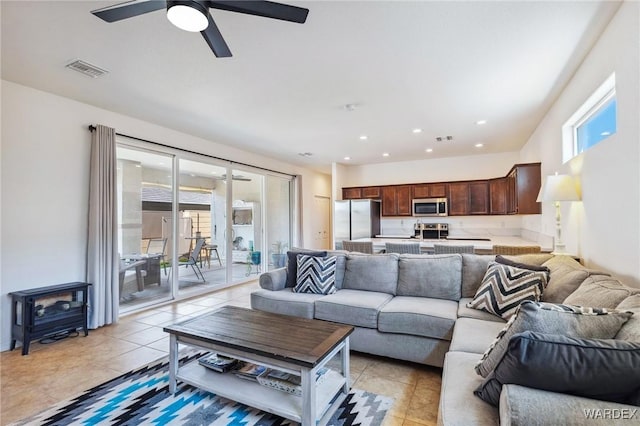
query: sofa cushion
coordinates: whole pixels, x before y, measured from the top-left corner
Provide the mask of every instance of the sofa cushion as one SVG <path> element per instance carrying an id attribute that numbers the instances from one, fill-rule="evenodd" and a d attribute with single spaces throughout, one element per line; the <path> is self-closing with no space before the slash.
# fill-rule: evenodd
<path id="1" fill-rule="evenodd" d="M 458 301 L 461 296 L 462 259 L 460 254 L 435 255 L 418 255 L 404 254 L 399 257 L 398 266 L 398 273 L 397 296 L 412 296 L 453 300 Z"/>
<path id="2" fill-rule="evenodd" d="M 468 298 L 473 298 L 483 279 L 490 262 L 495 260 L 495 255 L 462 254 L 462 276 L 461 297 Z"/>
<path id="3" fill-rule="evenodd" d="M 346 263 L 345 276 L 342 289 L 361 290 L 386 293 L 396 295 L 398 276 L 398 255 L 394 254 L 383 254 L 371 255 L 351 253 L 347 256 Z"/>
<path id="4" fill-rule="evenodd" d="M 512 261 L 524 264 L 531 265 L 541 266 L 550 259 L 554 257 L 554 255 L 549 253 L 530 253 L 532 254 L 509 255 L 500 255 L 504 258 Z"/>
<path id="5" fill-rule="evenodd" d="M 336 256 L 316 257 L 301 254 L 297 256 L 298 267 L 297 265 L 297 278 L 296 285 L 293 289 L 294 292 L 301 293 L 308 293 L 328 295 L 336 292 L 335 281 L 336 262 L 337 260 Z"/>
<path id="6" fill-rule="evenodd" d="M 346 289 L 342 289 L 333 294 L 323 297 L 315 302 L 315 318 L 330 321 L 356 326 L 371 328 L 377 328 L 378 322 L 378 314 L 381 308 L 393 298 L 390 294 L 371 291 L 363 291 Z"/>
<path id="7" fill-rule="evenodd" d="M 632 312 L 633 316 L 622 326 L 615 338 L 628 341 L 640 342 L 640 294 L 636 294 L 630 296 L 625 299 L 617 306 L 616 310 L 620 310 Z M 637 396 L 640 398 L 640 388 Z"/>
<path id="8" fill-rule="evenodd" d="M 486 311 L 507 319 L 513 315 L 517 307 L 525 300 L 538 301 L 547 283 L 548 276 L 546 272 L 529 270 L 501 264 L 496 262 L 491 262 L 488 268 L 482 283 L 472 301 L 468 303 L 467 307 Z"/>
<path id="9" fill-rule="evenodd" d="M 495 339 L 499 332 L 503 329 L 505 325 L 504 321 L 497 322 L 468 318 L 458 318 L 455 324 L 450 346 L 450 351 L 458 351 L 479 354 L 483 354 L 490 346 Z"/>
<path id="10" fill-rule="evenodd" d="M 503 324 L 506 322 L 504 319 L 491 313 L 484 311 L 472 308 L 467 307 L 467 304 L 472 301 L 472 298 L 462 298 L 458 303 L 458 309 L 457 316 L 460 318 L 471 318 L 483 320 L 488 321 L 497 322 Z"/>
<path id="11" fill-rule="evenodd" d="M 448 300 L 436 299 L 421 297 L 396 296 L 381 309 L 378 318 L 378 330 L 382 332 L 408 334 L 446 340 L 451 340 L 454 325 L 456 320 L 457 302 Z"/>
<path id="12" fill-rule="evenodd" d="M 637 419 L 639 415 L 634 406 L 602 401 L 598 401 L 588 398 L 536 389 L 512 384 L 503 386 L 500 398 L 500 425 L 509 426 L 554 425 L 562 424 L 566 425 L 611 426 L 615 425 L 622 426 L 634 424 L 628 419 L 613 420 L 613 413 L 624 413 L 628 416 L 632 415 Z M 593 417 L 586 420 L 585 416 L 587 412 L 593 413 Z"/>
<path id="13" fill-rule="evenodd" d="M 536 333 L 528 331 L 514 335 L 511 339 L 506 352 L 494 370 L 473 393 L 493 406 L 498 406 L 502 384 L 515 384 L 550 391 L 588 397 L 596 399 L 628 404 L 630 396 L 635 394 L 640 386 L 640 368 L 631 368 L 640 365 L 640 343 L 636 343 L 609 339 L 579 339 L 553 334 Z"/>
<path id="14" fill-rule="evenodd" d="M 564 304 L 614 309 L 626 298 L 634 294 L 640 294 L 640 290 L 625 286 L 619 281 L 609 276 L 601 275 L 591 275 L 576 290 L 565 299 Z"/>
<path id="15" fill-rule="evenodd" d="M 530 331 L 551 334 L 559 334 L 579 338 L 613 339 L 624 323 L 631 317 L 632 313 L 617 311 L 609 311 L 605 309 L 586 308 L 564 305 L 559 305 L 526 301 L 517 310 L 516 314 L 510 319 L 505 327 L 498 335 L 496 339 L 487 350 L 480 361 L 476 366 L 476 372 L 486 378 L 491 373 L 506 351 L 509 339 L 514 335 L 526 331 Z"/>
<path id="16" fill-rule="evenodd" d="M 324 257 L 328 253 L 325 251 L 318 251 L 310 250 L 302 248 L 291 248 L 293 249 L 287 252 L 287 274 L 286 287 L 293 287 L 296 285 L 297 275 L 297 254 L 304 254 L 310 256 Z"/>
<path id="17" fill-rule="evenodd" d="M 482 381 L 481 377 L 474 374 L 473 367 L 479 355 L 465 352 L 450 352 L 446 354 L 443 370 L 438 419 L 438 425 L 455 426 L 494 426 L 499 424 L 499 413 L 497 409 L 478 398 L 473 397 L 473 391 Z"/>
<path id="18" fill-rule="evenodd" d="M 301 293 L 293 293 L 292 288 L 285 288 L 278 291 L 274 291 L 262 289 L 252 292 L 250 297 L 252 309 L 312 319 L 315 311 L 315 302 L 324 295 Z"/>
<path id="19" fill-rule="evenodd" d="M 550 272 L 550 278 L 549 283 L 542 296 L 542 301 L 553 303 L 563 303 L 565 299 L 579 287 L 582 283 L 592 272 L 579 263 L 572 257 L 564 255 L 557 255 L 546 262 L 542 265 L 549 268 Z"/>

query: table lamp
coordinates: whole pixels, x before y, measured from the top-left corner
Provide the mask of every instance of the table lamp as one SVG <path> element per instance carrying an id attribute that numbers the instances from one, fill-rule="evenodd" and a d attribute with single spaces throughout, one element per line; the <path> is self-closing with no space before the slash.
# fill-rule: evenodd
<path id="1" fill-rule="evenodd" d="M 556 237 L 554 241 L 554 250 L 553 254 L 566 254 L 565 245 L 562 240 L 561 235 L 561 222 L 560 201 L 579 201 L 580 197 L 576 189 L 575 182 L 572 176 L 568 175 L 558 175 L 557 173 L 554 175 L 547 176 L 541 188 L 537 198 L 537 202 L 553 201 L 556 209 Z"/>

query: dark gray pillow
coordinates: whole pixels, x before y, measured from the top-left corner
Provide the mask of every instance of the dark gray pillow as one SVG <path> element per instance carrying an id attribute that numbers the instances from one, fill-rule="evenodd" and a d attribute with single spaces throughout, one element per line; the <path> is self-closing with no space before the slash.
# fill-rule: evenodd
<path id="1" fill-rule="evenodd" d="M 510 266 L 517 267 L 517 268 L 526 269 L 534 271 L 541 271 L 547 273 L 547 280 L 549 279 L 549 275 L 550 271 L 548 267 L 539 265 L 528 264 L 517 261 L 504 257 L 501 255 L 496 255 L 495 262 Z"/>
<path id="2" fill-rule="evenodd" d="M 321 257 L 325 257 L 328 253 L 325 251 L 316 251 L 304 249 L 300 249 L 296 248 L 291 250 L 287 252 L 287 272 L 286 287 L 295 287 L 297 278 L 297 254 L 303 254 L 308 256 Z"/>
<path id="3" fill-rule="evenodd" d="M 513 335 L 526 331 L 563 335 L 576 338 L 613 339 L 622 326 L 632 317 L 632 312 L 608 311 L 607 309 L 587 308 L 538 302 L 525 301 L 520 305 L 503 330 L 500 331 L 496 339 L 485 352 L 475 367 L 476 372 L 486 378 L 494 369 L 506 351 L 509 340 Z"/>
<path id="4" fill-rule="evenodd" d="M 627 404 L 632 402 L 640 388 L 640 343 L 615 340 L 589 339 L 581 339 L 552 334 L 536 333 L 528 331 L 514 335 L 511 339 L 506 352 L 495 369 L 473 393 L 490 404 L 498 406 L 502 384 L 515 384 L 538 389 Z"/>

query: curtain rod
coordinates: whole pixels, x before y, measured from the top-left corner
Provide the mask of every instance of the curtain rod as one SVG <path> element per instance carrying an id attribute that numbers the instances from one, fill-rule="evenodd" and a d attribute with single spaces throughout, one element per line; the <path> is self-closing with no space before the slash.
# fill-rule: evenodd
<path id="1" fill-rule="evenodd" d="M 219 157 L 194 151 L 176 147 L 153 141 L 120 133 L 116 132 L 115 134 L 118 136 L 124 137 L 143 142 L 188 153 L 202 156 L 214 159 L 223 161 L 228 162 L 232 165 L 234 164 L 246 166 L 262 170 L 276 173 L 293 177 L 297 176 L 289 173 L 285 173 L 275 170 L 270 169 L 241 162 L 234 161 Z M 93 125 L 89 125 L 88 130 L 93 131 L 97 128 Z"/>

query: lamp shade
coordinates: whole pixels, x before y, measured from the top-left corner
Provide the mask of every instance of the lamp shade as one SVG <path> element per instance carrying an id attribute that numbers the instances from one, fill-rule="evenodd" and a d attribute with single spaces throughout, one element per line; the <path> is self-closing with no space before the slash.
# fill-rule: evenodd
<path id="1" fill-rule="evenodd" d="M 569 175 L 556 175 L 547 176 L 541 188 L 537 198 L 537 202 L 546 201 L 576 201 L 580 200 L 573 177 Z"/>

